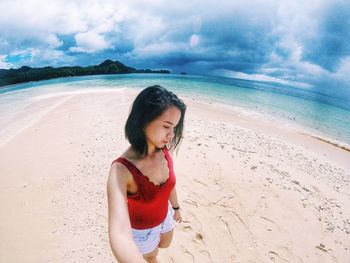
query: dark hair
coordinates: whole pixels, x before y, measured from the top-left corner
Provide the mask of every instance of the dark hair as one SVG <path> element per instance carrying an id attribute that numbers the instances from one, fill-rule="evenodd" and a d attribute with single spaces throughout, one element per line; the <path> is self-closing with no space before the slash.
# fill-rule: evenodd
<path id="1" fill-rule="evenodd" d="M 177 107 L 181 112 L 181 116 L 179 122 L 174 130 L 174 136 L 170 142 L 170 148 L 176 148 L 179 144 L 182 138 L 184 123 L 184 119 L 186 108 L 185 103 L 172 92 L 159 85 L 155 85 L 146 88 L 139 93 L 135 99 L 125 125 L 125 136 L 129 141 L 134 151 L 135 151 L 144 156 L 148 154 L 148 147 L 144 129 L 148 124 L 158 117 L 167 109 L 172 106 Z"/>

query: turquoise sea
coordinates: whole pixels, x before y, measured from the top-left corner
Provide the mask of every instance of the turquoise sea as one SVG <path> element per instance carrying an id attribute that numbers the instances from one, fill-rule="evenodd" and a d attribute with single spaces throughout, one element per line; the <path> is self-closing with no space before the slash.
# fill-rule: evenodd
<path id="1" fill-rule="evenodd" d="M 25 110 L 36 98 L 44 96 L 56 96 L 73 92 L 83 92 L 91 90 L 133 88 L 139 90 L 151 85 L 159 84 L 171 90 L 180 96 L 190 97 L 212 103 L 221 103 L 244 113 L 262 117 L 274 121 L 282 121 L 288 125 L 300 128 L 310 133 L 326 137 L 350 145 L 350 102 L 340 98 L 327 96 L 308 90 L 280 84 L 219 77 L 167 74 L 127 74 L 123 75 L 102 75 L 62 78 L 37 82 L 33 82 L 9 86 L 0 88 L 0 144 L 19 131 L 30 124 L 37 116 L 29 116 Z"/>

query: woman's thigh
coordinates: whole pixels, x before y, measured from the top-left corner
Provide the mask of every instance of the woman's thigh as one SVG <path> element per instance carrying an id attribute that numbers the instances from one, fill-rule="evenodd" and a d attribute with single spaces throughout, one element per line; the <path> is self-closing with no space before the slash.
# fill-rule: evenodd
<path id="1" fill-rule="evenodd" d="M 158 247 L 161 248 L 165 248 L 169 247 L 172 241 L 173 234 L 173 230 L 170 231 L 165 233 L 161 233 L 160 236 L 160 241 Z"/>

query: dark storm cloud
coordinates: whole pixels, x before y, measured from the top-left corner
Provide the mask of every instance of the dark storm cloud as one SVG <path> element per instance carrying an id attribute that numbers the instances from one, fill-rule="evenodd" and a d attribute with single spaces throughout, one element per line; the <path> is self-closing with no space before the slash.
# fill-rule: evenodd
<path id="1" fill-rule="evenodd" d="M 330 71 L 335 71 L 343 58 L 350 55 L 350 1 L 345 2 L 336 3 L 328 8 L 325 12 L 323 19 L 320 23 L 316 35 L 305 43 L 305 52 L 304 59 L 312 62 Z"/>

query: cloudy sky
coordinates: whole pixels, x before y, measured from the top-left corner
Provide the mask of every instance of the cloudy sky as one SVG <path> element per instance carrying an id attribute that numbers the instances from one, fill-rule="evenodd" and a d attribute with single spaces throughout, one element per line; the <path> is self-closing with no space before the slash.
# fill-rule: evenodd
<path id="1" fill-rule="evenodd" d="M 281 82 L 291 84 L 301 88 L 317 88 L 329 93 L 350 94 L 350 0 L 279 0 L 252 1 L 240 0 L 189 0 L 183 1 L 147 0 L 69 0 L 0 0 L 0 68 L 16 68 L 26 65 L 34 67 L 51 66 L 100 64 L 105 59 L 118 60 L 130 66 L 138 68 L 168 69 L 175 73 L 182 72 Z"/>

